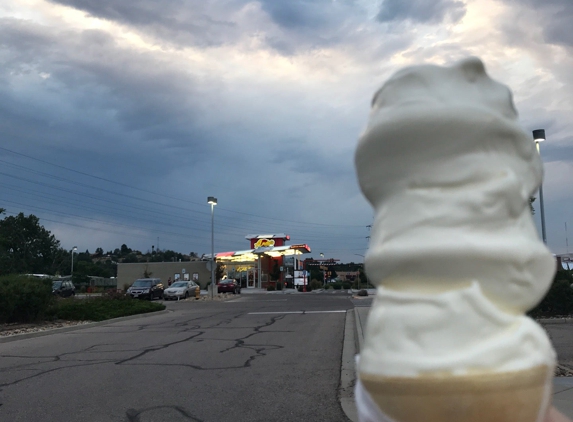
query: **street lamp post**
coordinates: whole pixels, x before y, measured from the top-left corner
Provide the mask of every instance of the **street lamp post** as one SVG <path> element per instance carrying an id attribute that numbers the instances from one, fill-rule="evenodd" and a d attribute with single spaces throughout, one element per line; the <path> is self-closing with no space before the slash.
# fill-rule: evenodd
<path id="1" fill-rule="evenodd" d="M 74 246 L 71 251 L 71 278 L 73 278 L 73 263 L 74 265 L 73 259 L 73 255 L 76 250 L 77 250 L 77 246 Z"/>
<path id="2" fill-rule="evenodd" d="M 542 237 L 544 244 L 547 244 L 546 232 L 545 221 L 544 209 L 543 190 L 543 181 L 539 188 L 540 205 L 541 223 L 542 233 Z M 546 140 L 545 129 L 537 129 L 533 131 L 533 138 L 536 145 L 537 151 L 540 155 L 540 148 L 539 143 Z"/>
<path id="3" fill-rule="evenodd" d="M 323 277 L 323 286 L 327 285 L 326 284 L 326 274 L 325 270 L 322 269 Z M 324 258 L 324 254 L 322 253 L 320 253 L 321 258 Z"/>
<path id="4" fill-rule="evenodd" d="M 208 202 L 211 206 L 211 246 L 211 298 L 214 299 L 215 277 L 215 267 L 214 244 L 214 206 L 217 205 L 217 198 L 210 196 L 208 198 Z"/>

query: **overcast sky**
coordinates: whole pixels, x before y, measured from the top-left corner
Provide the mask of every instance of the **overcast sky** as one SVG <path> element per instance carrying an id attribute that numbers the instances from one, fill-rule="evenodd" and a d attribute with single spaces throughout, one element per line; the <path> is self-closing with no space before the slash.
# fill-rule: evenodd
<path id="1" fill-rule="evenodd" d="M 405 65 L 425 63 L 448 64 L 472 54 L 482 58 L 491 77 L 511 87 L 524 129 L 545 128 L 549 140 L 540 146 L 545 168 L 544 196 L 548 243 L 554 254 L 567 252 L 565 224 L 569 225 L 573 253 L 573 43 L 573 1 L 567 0 L 66 0 L 3 0 L 0 4 L 0 205 L 11 215 L 21 212 L 34 214 L 68 248 L 112 250 L 123 245 L 146 252 L 153 246 L 183 252 L 210 253 L 211 225 L 208 195 L 219 198 L 215 211 L 215 251 L 247 250 L 245 235 L 255 233 L 289 233 L 293 243 L 308 243 L 314 256 L 361 262 L 368 245 L 368 227 L 374 215 L 358 188 L 352 160 L 358 136 L 366 124 L 372 95 L 390 75 Z M 539 227 L 539 200 L 535 201 L 536 221 Z"/>

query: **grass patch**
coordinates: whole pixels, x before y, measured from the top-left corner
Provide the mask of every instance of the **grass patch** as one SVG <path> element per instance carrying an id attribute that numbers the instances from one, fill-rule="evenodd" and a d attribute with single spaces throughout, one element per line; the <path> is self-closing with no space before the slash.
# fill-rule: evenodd
<path id="1" fill-rule="evenodd" d="M 109 297 L 103 296 L 89 299 L 74 299 L 74 298 L 58 300 L 48 312 L 49 317 L 53 319 L 93 321 L 101 321 L 109 319 L 152 312 L 160 311 L 166 309 L 164 304 L 123 297 Z"/>

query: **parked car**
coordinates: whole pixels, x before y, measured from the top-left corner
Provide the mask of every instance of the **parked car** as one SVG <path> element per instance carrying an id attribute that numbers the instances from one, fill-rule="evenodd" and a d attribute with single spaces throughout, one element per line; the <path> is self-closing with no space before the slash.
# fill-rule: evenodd
<path id="1" fill-rule="evenodd" d="M 71 281 L 57 280 L 53 281 L 52 288 L 52 294 L 62 297 L 69 297 L 75 295 L 75 287 Z"/>
<path id="2" fill-rule="evenodd" d="M 171 286 L 164 290 L 164 300 L 175 300 L 184 299 L 190 297 L 195 297 L 197 290 L 200 290 L 200 288 L 195 282 L 191 281 L 177 281 L 171 285 Z"/>
<path id="3" fill-rule="evenodd" d="M 137 298 L 153 300 L 155 298 L 163 299 L 164 291 L 164 287 L 160 278 L 145 278 L 136 280 L 128 289 L 126 294 L 133 298 Z"/>
<path id="4" fill-rule="evenodd" d="M 241 287 L 239 283 L 234 279 L 230 279 L 229 278 L 225 279 L 221 279 L 217 285 L 217 289 L 218 293 L 229 292 L 233 293 L 234 294 L 240 294 L 241 292 Z"/>

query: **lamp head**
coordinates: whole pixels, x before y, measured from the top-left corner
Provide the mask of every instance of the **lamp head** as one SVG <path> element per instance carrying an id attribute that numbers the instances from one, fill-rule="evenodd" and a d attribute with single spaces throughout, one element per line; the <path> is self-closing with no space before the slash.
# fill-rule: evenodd
<path id="1" fill-rule="evenodd" d="M 546 140 L 545 131 L 544 129 L 535 129 L 537 130 L 533 130 L 533 136 L 534 142 L 542 142 Z"/>
<path id="2" fill-rule="evenodd" d="M 208 198 L 208 204 L 215 205 L 217 205 L 217 198 L 210 196 Z"/>
<path id="3" fill-rule="evenodd" d="M 75 246 L 72 248 L 72 252 L 77 251 L 77 246 Z"/>

